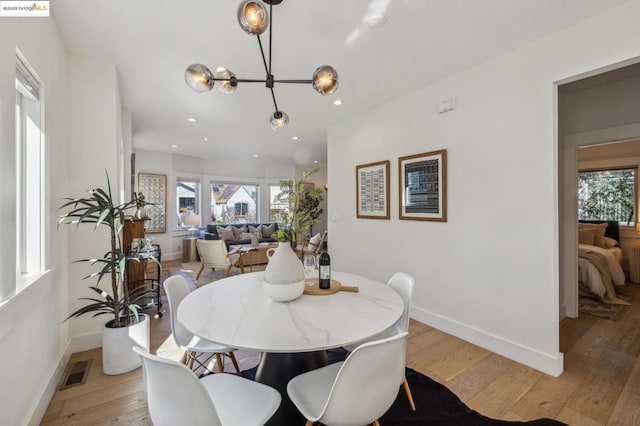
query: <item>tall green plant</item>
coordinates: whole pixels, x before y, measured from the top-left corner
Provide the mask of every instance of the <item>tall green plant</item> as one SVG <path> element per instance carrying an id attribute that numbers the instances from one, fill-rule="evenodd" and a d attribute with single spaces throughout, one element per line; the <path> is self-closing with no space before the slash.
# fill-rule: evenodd
<path id="1" fill-rule="evenodd" d="M 290 241 L 294 244 L 297 237 L 304 234 L 317 222 L 322 211 L 319 207 L 319 203 L 323 200 L 322 195 L 324 188 L 316 188 L 310 189 L 309 180 L 311 176 L 319 171 L 318 167 L 303 173 L 302 178 L 296 181 L 290 180 L 285 180 L 280 182 L 281 193 L 277 196 L 278 201 L 288 201 L 289 205 L 289 213 L 284 215 L 283 221 L 283 225 L 278 231 L 276 238 L 280 241 Z"/>
<path id="2" fill-rule="evenodd" d="M 99 296 L 79 299 L 91 302 L 69 315 L 68 319 L 88 314 L 95 316 L 104 315 L 113 315 L 113 328 L 125 327 L 138 322 L 139 302 L 148 296 L 150 290 L 142 289 L 130 292 L 125 284 L 127 260 L 139 260 L 140 256 L 128 258 L 122 246 L 121 234 L 125 221 L 132 218 L 125 213 L 130 209 L 152 203 L 147 203 L 137 197 L 130 201 L 119 205 L 114 205 L 108 173 L 107 174 L 107 191 L 97 187 L 88 191 L 89 196 L 84 198 L 63 198 L 67 201 L 58 210 L 72 208 L 58 217 L 58 229 L 61 224 L 76 224 L 76 229 L 82 224 L 93 224 L 94 230 L 101 226 L 107 226 L 110 231 L 110 243 L 108 251 L 100 258 L 91 258 L 81 259 L 73 262 L 89 262 L 92 266 L 100 265 L 101 269 L 82 279 L 97 278 L 96 285 L 88 287 Z M 111 293 L 100 288 L 100 283 L 105 276 L 111 279 Z M 158 262 L 151 254 L 147 254 L 145 258 Z"/>

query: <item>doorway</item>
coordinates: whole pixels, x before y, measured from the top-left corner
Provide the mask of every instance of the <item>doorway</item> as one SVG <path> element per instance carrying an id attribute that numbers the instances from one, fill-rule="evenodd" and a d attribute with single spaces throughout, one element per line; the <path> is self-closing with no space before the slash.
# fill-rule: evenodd
<path id="1" fill-rule="evenodd" d="M 558 86 L 558 155 L 559 237 L 559 292 L 560 318 L 578 316 L 577 248 L 577 196 L 578 148 L 588 146 L 609 144 L 607 151 L 623 157 L 640 156 L 640 152 L 625 151 L 629 149 L 640 148 L 640 142 L 633 144 L 610 145 L 619 143 L 640 140 L 640 63 L 636 63 Z"/>

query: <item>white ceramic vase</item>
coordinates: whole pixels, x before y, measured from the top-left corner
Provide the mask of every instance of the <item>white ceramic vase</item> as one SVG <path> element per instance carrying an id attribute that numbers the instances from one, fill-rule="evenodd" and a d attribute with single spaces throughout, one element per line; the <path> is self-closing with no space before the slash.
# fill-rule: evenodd
<path id="1" fill-rule="evenodd" d="M 304 269 L 302 263 L 296 255 L 289 242 L 280 242 L 277 248 L 267 250 L 268 264 L 265 270 L 263 280 L 263 287 L 266 295 L 273 300 L 281 302 L 285 302 L 293 300 L 301 296 L 305 288 L 305 278 Z"/>
<path id="2" fill-rule="evenodd" d="M 114 375 L 123 374 L 133 370 L 141 366 L 141 358 L 131 349 L 134 345 L 142 348 L 147 351 L 149 350 L 150 324 L 150 320 L 148 314 L 139 314 L 145 317 L 137 323 L 126 327 L 117 328 L 103 327 L 102 341 L 103 371 L 105 375 Z"/>

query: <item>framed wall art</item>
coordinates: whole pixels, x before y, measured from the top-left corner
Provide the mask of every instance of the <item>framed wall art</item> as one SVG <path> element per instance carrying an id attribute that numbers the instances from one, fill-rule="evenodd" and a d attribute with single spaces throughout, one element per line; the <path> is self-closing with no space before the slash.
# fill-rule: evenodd
<path id="1" fill-rule="evenodd" d="M 390 162 L 386 160 L 378 162 L 365 164 L 356 166 L 356 206 L 357 218 L 382 219 L 390 219 L 389 186 L 389 176 Z"/>
<path id="2" fill-rule="evenodd" d="M 447 222 L 447 154 L 446 150 L 433 151 L 398 158 L 399 176 L 399 219 L 408 220 L 418 220 Z"/>
<path id="3" fill-rule="evenodd" d="M 162 233 L 166 232 L 166 175 L 158 174 L 138 173 L 138 192 L 142 192 L 145 198 L 145 201 L 154 204 L 146 206 L 146 210 L 149 220 L 145 224 L 147 233 Z"/>

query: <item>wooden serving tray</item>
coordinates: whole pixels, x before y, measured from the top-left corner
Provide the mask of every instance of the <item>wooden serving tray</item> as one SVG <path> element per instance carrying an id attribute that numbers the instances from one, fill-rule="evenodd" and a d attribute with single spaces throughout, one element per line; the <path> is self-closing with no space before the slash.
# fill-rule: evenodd
<path id="1" fill-rule="evenodd" d="M 313 285 L 311 286 L 305 284 L 304 294 L 313 295 L 326 295 L 333 294 L 340 291 L 354 292 L 358 292 L 359 288 L 355 286 L 345 286 L 340 282 L 331 278 L 330 283 L 330 289 L 319 289 L 319 282 L 318 278 L 306 279 L 305 282 L 313 282 Z"/>

